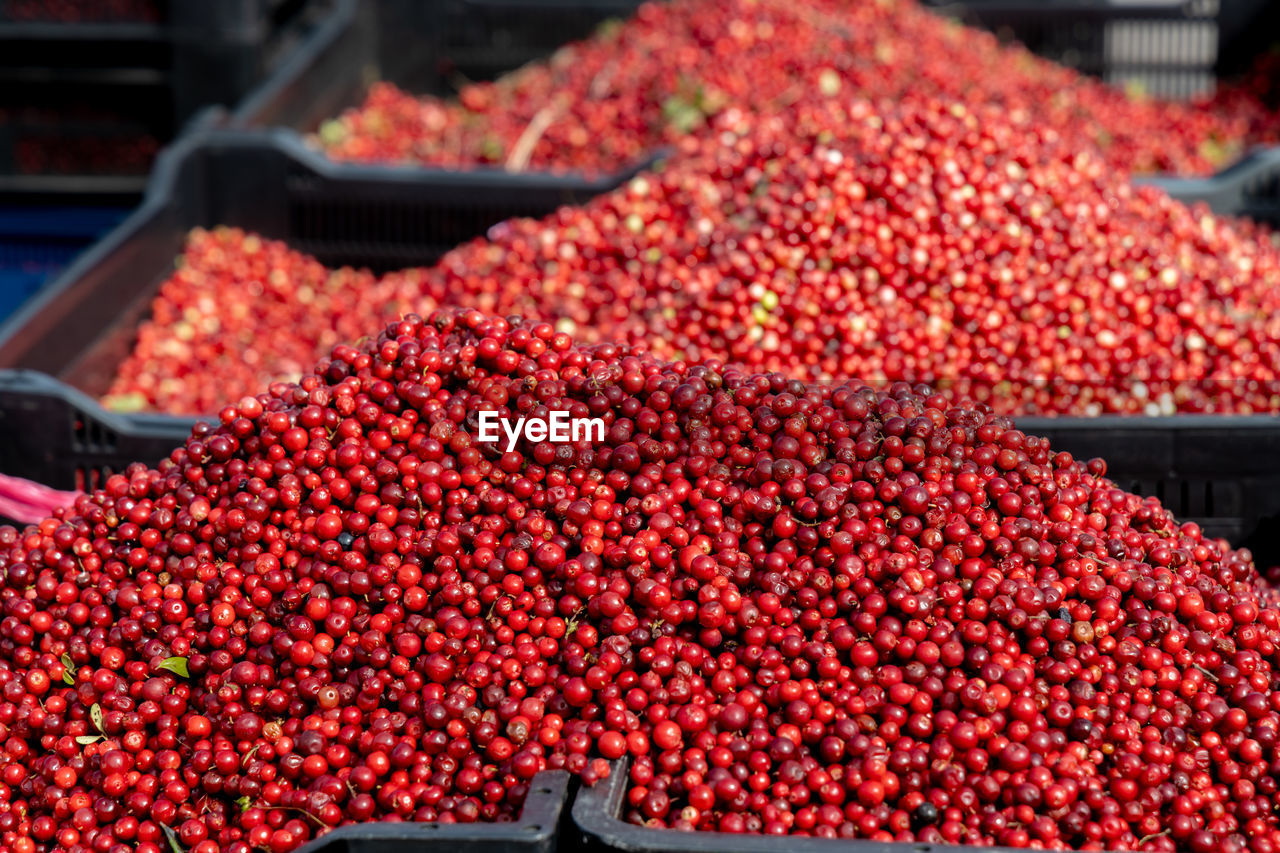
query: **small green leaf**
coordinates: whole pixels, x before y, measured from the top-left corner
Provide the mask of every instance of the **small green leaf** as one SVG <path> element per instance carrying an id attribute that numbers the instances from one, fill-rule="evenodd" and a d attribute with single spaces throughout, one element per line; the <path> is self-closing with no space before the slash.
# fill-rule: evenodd
<path id="1" fill-rule="evenodd" d="M 164 833 L 170 849 L 173 853 L 186 853 L 185 849 L 180 843 L 174 830 L 170 827 L 162 823 L 161 826 Z"/>
<path id="2" fill-rule="evenodd" d="M 241 812 L 246 811 L 252 807 L 252 799 L 246 795 L 240 797 L 235 801 Z"/>
<path id="3" fill-rule="evenodd" d="M 103 739 L 103 735 L 82 735 L 75 738 L 76 743 L 80 745 L 87 745 L 95 743 Z"/>
<path id="4" fill-rule="evenodd" d="M 90 719 L 94 726 L 101 732 L 103 732 L 103 713 L 99 704 L 95 703 L 90 707 Z"/>
<path id="5" fill-rule="evenodd" d="M 500 138 L 492 136 L 485 136 L 482 141 L 479 148 L 481 156 L 485 159 L 495 161 L 502 160 L 505 153 L 505 146 Z"/>
<path id="6" fill-rule="evenodd" d="M 148 401 L 145 395 L 139 392 L 127 392 L 122 394 L 110 395 L 103 398 L 103 404 L 108 410 L 120 413 L 128 414 L 140 412 L 146 409 L 148 405 Z"/>
<path id="7" fill-rule="evenodd" d="M 188 665 L 188 658 L 180 656 L 175 656 L 164 659 L 158 666 L 158 668 L 171 672 L 183 678 L 189 678 L 190 676 Z"/>
<path id="8" fill-rule="evenodd" d="M 75 675 L 76 668 L 74 662 L 68 654 L 65 653 L 61 656 L 60 661 L 64 667 L 64 673 L 62 677 L 64 683 L 70 686 L 75 686 L 76 682 Z"/>

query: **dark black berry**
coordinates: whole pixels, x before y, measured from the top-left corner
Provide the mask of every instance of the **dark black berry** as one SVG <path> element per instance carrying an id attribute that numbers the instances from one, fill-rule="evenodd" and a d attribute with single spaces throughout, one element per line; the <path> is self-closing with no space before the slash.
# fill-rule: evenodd
<path id="1" fill-rule="evenodd" d="M 924 802 L 916 808 L 913 814 L 913 821 L 917 827 L 921 827 L 931 825 L 936 823 L 939 817 L 939 810 L 932 802 Z"/>
<path id="2" fill-rule="evenodd" d="M 354 535 L 348 531 L 344 531 L 338 536 L 337 540 L 340 546 L 344 548 L 350 548 L 354 542 Z"/>

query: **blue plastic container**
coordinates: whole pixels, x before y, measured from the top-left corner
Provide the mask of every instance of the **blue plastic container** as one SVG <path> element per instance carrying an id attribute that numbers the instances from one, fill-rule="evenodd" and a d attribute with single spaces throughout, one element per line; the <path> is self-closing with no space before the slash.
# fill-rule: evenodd
<path id="1" fill-rule="evenodd" d="M 70 264 L 80 253 L 122 220 L 129 212 L 128 208 L 106 207 L 39 207 L 13 206 L 0 208 L 0 321 L 9 316 L 33 294 Z"/>

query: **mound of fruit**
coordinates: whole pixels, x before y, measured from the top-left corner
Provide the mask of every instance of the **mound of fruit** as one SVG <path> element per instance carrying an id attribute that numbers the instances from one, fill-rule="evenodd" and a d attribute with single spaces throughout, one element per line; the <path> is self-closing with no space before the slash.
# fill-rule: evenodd
<path id="1" fill-rule="evenodd" d="M 129 412 L 152 408 L 160 400 L 174 401 L 166 409 L 183 414 L 216 412 L 222 404 L 278 381 L 296 381 L 310 364 L 340 341 L 356 339 L 364 331 L 402 312 L 424 309 L 423 299 L 401 306 L 368 270 L 328 269 L 313 258 L 273 241 L 236 229 L 192 230 L 174 274 L 164 282 L 153 301 L 150 317 L 140 325 L 133 351 L 103 402 L 111 410 Z"/>
<path id="2" fill-rule="evenodd" d="M 1280 139 L 1280 119 L 1250 87 L 1240 86 L 1194 103 L 1166 102 L 1123 91 L 1038 58 L 1018 46 L 1001 46 L 991 34 L 957 25 L 904 0 L 860 4 L 834 0 L 685 0 L 644 4 L 626 23 L 607 26 L 595 38 L 565 47 L 548 62 L 531 65 L 497 81 L 466 85 L 455 100 L 413 96 L 388 84 L 373 87 L 362 105 L 323 125 L 316 139 L 334 158 L 363 161 L 412 162 L 449 167 L 501 166 L 513 170 L 611 172 L 689 134 L 704 134 L 712 118 L 734 108 L 768 116 L 815 92 L 890 99 L 913 93 L 970 106 L 995 105 L 1066 137 L 1071 145 L 1100 149 L 1109 167 L 1121 171 L 1208 174 L 1235 160 L 1246 147 Z"/>
<path id="3" fill-rule="evenodd" d="M 281 376 L 292 377 L 332 339 L 305 338 L 306 331 L 369 328 L 403 312 L 451 304 L 549 321 L 583 340 L 641 345 L 665 359 L 712 359 L 809 380 L 920 381 L 986 401 L 999 413 L 1096 413 L 1254 412 L 1280 409 L 1280 249 L 1256 227 L 1193 210 L 1117 177 L 1096 150 L 1078 148 L 1028 117 L 923 98 L 873 102 L 817 95 L 768 120 L 737 110 L 721 115 L 705 140 L 686 139 L 664 170 L 643 176 L 581 208 L 565 208 L 543 221 L 511 221 L 446 256 L 435 269 L 390 273 L 367 297 L 368 278 L 347 273 L 325 303 L 298 304 L 290 278 L 324 274 L 280 247 L 279 298 L 290 322 L 250 306 L 240 260 L 233 260 L 243 235 L 221 242 L 214 260 L 201 259 L 205 237 L 197 237 L 183 271 L 162 291 L 138 347 L 121 369 L 112 397 L 177 413 L 213 412 L 212 386 L 189 379 L 217 370 L 217 391 L 233 399 Z M 206 302 L 217 322 L 168 323 Z M 243 348 L 257 361 L 232 365 Z"/>
<path id="4" fill-rule="evenodd" d="M 503 820 L 514 813 L 539 769 L 562 766 L 591 782 L 609 771 L 605 760 L 631 756 L 630 817 L 689 829 L 1113 849 L 1267 851 L 1280 844 L 1276 804 L 1279 618 L 1248 559 L 1105 480 L 1102 462 L 1080 462 L 979 408 L 957 407 L 925 388 L 816 385 L 704 363 L 670 363 L 610 343 L 584 347 L 552 327 L 453 311 L 400 320 L 358 346 L 340 346 L 307 377 L 226 408 L 217 427 L 203 425 L 155 471 L 135 466 L 54 519 L 0 534 L 0 842 L 4 850 L 287 851 L 334 826 L 364 820 Z M 604 421 L 603 441 L 487 443 L 477 427 L 486 415 L 547 419 L 552 411 Z"/>

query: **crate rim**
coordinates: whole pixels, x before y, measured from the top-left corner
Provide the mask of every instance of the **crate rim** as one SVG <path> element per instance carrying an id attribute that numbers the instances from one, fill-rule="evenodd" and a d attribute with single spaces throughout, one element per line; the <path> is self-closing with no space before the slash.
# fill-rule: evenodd
<path id="1" fill-rule="evenodd" d="M 262 128 L 245 127 L 243 122 L 233 119 L 226 127 L 209 131 L 205 138 L 210 144 L 243 145 L 265 142 L 276 146 L 323 177 L 337 179 L 343 178 L 392 183 L 428 181 L 437 186 L 502 186 L 517 181 L 526 186 L 551 190 L 561 189 L 598 194 L 612 189 L 620 180 L 624 182 L 642 172 L 652 170 L 670 156 L 674 149 L 668 146 L 661 147 L 634 161 L 622 164 L 613 172 L 592 177 L 572 170 L 556 172 L 534 170 L 515 172 L 496 167 L 449 168 L 415 163 L 366 163 L 331 159 L 320 149 L 307 143 L 304 135 L 291 128 L 275 126 Z"/>
<path id="2" fill-rule="evenodd" d="M 636 0 L 463 0 L 464 5 L 494 9 L 510 9 L 549 8 L 557 10 L 575 10 L 632 13 L 641 4 Z"/>
<path id="3" fill-rule="evenodd" d="M 996 846 L 983 847 L 917 842 L 882 842 L 859 839 L 834 839 L 711 832 L 689 832 L 631 825 L 618 817 L 628 783 L 627 758 L 611 762 L 609 777 L 591 786 L 581 786 L 572 803 L 571 817 L 575 830 L 587 839 L 588 844 L 626 853 L 721 853 L 728 850 L 737 853 L 777 853 L 782 846 L 790 853 L 921 853 L 1017 853 L 1015 848 Z"/>
<path id="4" fill-rule="evenodd" d="M 1217 212 L 1216 204 L 1227 204 L 1237 202 L 1249 182 L 1269 173 L 1280 175 L 1280 145 L 1260 145 L 1254 147 L 1230 165 L 1212 175 L 1199 177 L 1168 175 L 1148 175 L 1134 176 L 1131 180 L 1135 186 L 1151 186 L 1162 190 L 1175 199 L 1187 204 L 1204 202 Z M 1266 204 L 1268 200 L 1259 200 L 1255 203 Z M 1272 200 L 1272 204 L 1280 203 L 1280 200 Z M 1249 207 L 1250 202 L 1245 202 L 1244 207 Z M 1251 218 L 1246 210 L 1244 216 Z"/>
<path id="5" fill-rule="evenodd" d="M 180 442 L 189 436 L 192 427 L 201 421 L 216 426 L 217 416 L 175 416 L 151 413 L 118 413 L 105 408 L 94 398 L 74 387 L 42 372 L 25 368 L 0 368 L 0 391 L 60 397 L 73 407 L 90 415 L 105 427 L 121 434 L 130 434 L 141 431 L 154 432 L 158 431 Z"/>
<path id="6" fill-rule="evenodd" d="M 1210 10 L 1202 0 L 1102 0 L 926 0 L 923 7 L 938 13 L 964 12 L 1030 15 L 1049 17 L 1061 15 L 1080 16 L 1094 16 L 1106 18 L 1121 17 L 1130 19 L 1163 18 L 1179 14 L 1189 18 L 1203 17 Z"/>
<path id="7" fill-rule="evenodd" d="M 1195 413 L 1150 416 L 1144 415 L 1103 414 L 1096 416 L 1067 416 L 1059 417 L 1040 415 L 1012 416 L 1015 428 L 1027 434 L 1038 435 L 1057 429 L 1082 429 L 1088 427 L 1101 427 L 1117 431 L 1128 431 L 1172 428 L 1176 431 L 1190 431 L 1222 427 L 1234 429 L 1275 429 L 1280 426 L 1280 412 L 1275 413 L 1229 414 L 1220 415 Z"/>
<path id="8" fill-rule="evenodd" d="M 229 122 L 226 126 L 206 129 L 203 133 L 191 134 L 174 145 L 175 156 L 167 167 L 159 163 L 148 185 L 148 195 L 172 184 L 172 176 L 176 169 L 177 155 L 185 155 L 198 146 L 235 148 L 272 147 L 324 178 L 356 180 L 392 184 L 430 182 L 433 186 L 498 188 L 517 183 L 524 187 L 551 190 L 568 190 L 598 194 L 657 166 L 671 154 L 671 148 L 661 148 L 634 162 L 622 165 L 614 172 L 596 177 L 588 177 L 576 172 L 556 172 L 536 171 L 514 172 L 492 167 L 457 169 L 401 163 L 387 164 L 340 161 L 330 158 L 321 150 L 307 143 L 304 136 L 295 130 L 283 127 L 245 128 Z"/>
<path id="9" fill-rule="evenodd" d="M 543 770 L 529 781 L 529 791 L 518 820 L 506 823 L 475 823 L 407 822 L 397 823 L 375 822 L 342 827 L 323 834 L 299 849 L 298 853 L 313 853 L 335 843 L 350 841 L 358 845 L 373 842 L 401 842 L 407 844 L 420 844 L 456 842 L 505 842 L 513 845 L 514 852 L 520 849 L 514 845 L 539 845 L 553 842 L 557 835 L 569 796 L 570 774 L 563 770 Z"/>

